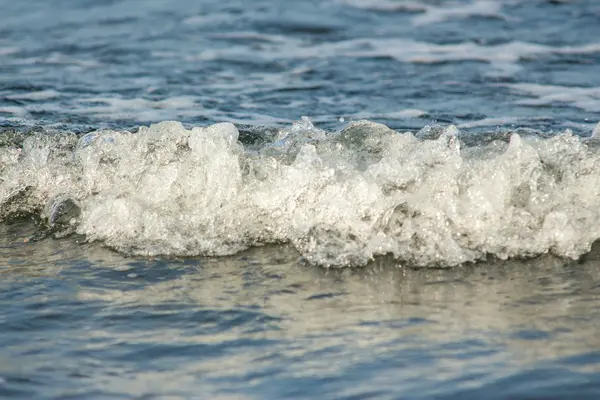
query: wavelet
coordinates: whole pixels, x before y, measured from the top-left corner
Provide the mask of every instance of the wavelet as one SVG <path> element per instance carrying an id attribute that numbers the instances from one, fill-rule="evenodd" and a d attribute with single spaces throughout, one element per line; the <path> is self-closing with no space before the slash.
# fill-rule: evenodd
<path id="1" fill-rule="evenodd" d="M 285 129 L 255 128 L 250 133 L 229 123 L 187 129 L 177 122 L 163 122 L 134 131 L 98 130 L 82 136 L 64 132 L 25 134 L 5 130 L 0 151 L 0 217 L 3 221 L 34 215 L 57 238 L 74 232 L 127 254 L 149 256 L 218 256 L 232 254 L 250 247 L 273 243 L 291 243 L 309 263 L 330 267 L 361 266 L 379 256 L 390 255 L 404 265 L 448 267 L 493 256 L 501 259 L 531 257 L 546 253 L 574 259 L 589 251 L 592 243 L 600 238 L 600 157 L 596 127 L 592 138 L 580 138 L 569 131 L 552 135 L 529 130 L 469 134 L 452 126 L 429 125 L 415 133 L 394 131 L 386 126 L 365 120 L 353 122 L 337 132 L 317 129 L 307 117 Z"/>

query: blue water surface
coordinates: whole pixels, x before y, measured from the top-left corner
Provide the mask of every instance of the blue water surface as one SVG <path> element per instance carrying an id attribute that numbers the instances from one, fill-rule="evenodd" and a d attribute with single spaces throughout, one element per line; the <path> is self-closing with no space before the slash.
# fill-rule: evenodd
<path id="1" fill-rule="evenodd" d="M 600 345 L 596 330 L 599 313 L 598 257 L 594 251 L 578 263 L 546 258 L 520 262 L 494 262 L 445 270 L 397 268 L 385 259 L 361 269 L 330 270 L 300 265 L 295 251 L 284 247 L 261 248 L 223 259 L 152 260 L 126 258 L 96 245 L 77 245 L 74 238 L 23 243 L 34 227 L 25 222 L 3 227 L 1 296 L 2 344 L 0 351 L 0 393 L 4 398 L 43 399 L 88 398 L 92 399 L 309 398 L 509 399 L 597 398 L 600 388 Z"/>
<path id="2" fill-rule="evenodd" d="M 337 0 L 296 2 L 282 1 L 165 1 L 81 1 L 57 0 L 40 3 L 26 0 L 17 2 L 1 1 L 3 20 L 0 30 L 0 114 L 4 125 L 37 124 L 96 128 L 102 126 L 126 127 L 173 118 L 191 124 L 227 121 L 258 125 L 287 124 L 305 114 L 325 127 L 337 128 L 339 119 L 369 118 L 397 128 L 415 129 L 433 121 L 463 125 L 465 129 L 525 126 L 548 130 L 570 128 L 585 134 L 600 118 L 600 75 L 596 72 L 600 54 L 600 4 L 593 0 L 559 1 L 479 0 L 463 1 Z"/>
<path id="3" fill-rule="evenodd" d="M 497 261 L 448 269 L 412 269 L 383 258 L 364 268 L 333 270 L 304 265 L 295 251 L 285 246 L 259 248 L 226 258 L 168 259 L 131 259 L 77 237 L 29 241 L 37 229 L 29 220 L 0 225 L 0 398 L 23 399 L 600 399 L 600 267 L 597 248 L 578 262 L 547 258 L 504 262 Z M 554 133 L 568 128 L 585 137 L 600 119 L 600 1 L 497 0 L 445 1 L 344 0 L 298 1 L 84 0 L 0 1 L 0 129 L 48 128 L 83 132 L 105 127 L 127 128 L 173 118 L 191 126 L 226 121 L 259 127 L 284 126 L 306 115 L 318 126 L 335 130 L 351 120 L 367 118 L 400 130 L 415 130 L 432 123 L 455 124 L 465 132 L 523 127 Z"/>

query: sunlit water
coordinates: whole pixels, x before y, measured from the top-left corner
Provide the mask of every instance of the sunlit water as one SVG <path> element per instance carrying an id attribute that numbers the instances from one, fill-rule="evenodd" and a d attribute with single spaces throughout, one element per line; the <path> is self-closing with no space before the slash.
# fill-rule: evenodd
<path id="1" fill-rule="evenodd" d="M 93 245 L 77 245 L 74 239 L 50 240 L 34 244 L 22 242 L 32 227 L 19 224 L 2 229 L 2 356 L 2 394 L 7 397 L 34 398 L 437 398 L 450 399 L 489 398 L 596 398 L 600 387 L 597 322 L 600 317 L 599 261 L 593 253 L 582 262 L 567 263 L 548 257 L 526 262 L 492 263 L 446 270 L 394 268 L 393 263 L 381 262 L 365 268 L 333 270 L 298 265 L 298 254 L 287 248 L 262 248 L 224 259 L 150 260 L 128 259 Z"/>
<path id="2" fill-rule="evenodd" d="M 30 399 L 400 399 L 600 399 L 600 253 L 596 243 L 600 236 L 600 2 L 525 0 L 422 1 L 366 0 L 286 1 L 0 1 L 0 397 Z M 183 129 L 223 122 L 236 123 L 192 130 Z M 180 120 L 147 128 L 136 127 L 166 120 Z"/>

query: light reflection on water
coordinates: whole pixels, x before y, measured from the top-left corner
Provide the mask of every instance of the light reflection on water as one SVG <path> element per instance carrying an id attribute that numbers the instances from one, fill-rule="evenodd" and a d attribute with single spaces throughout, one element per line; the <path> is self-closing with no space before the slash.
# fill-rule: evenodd
<path id="1" fill-rule="evenodd" d="M 600 398 L 600 347 L 597 332 L 600 301 L 598 250 L 577 263 L 544 257 L 528 261 L 494 262 L 445 270 L 402 269 L 385 259 L 361 269 L 327 270 L 300 265 L 297 254 L 287 247 L 266 247 L 223 259 L 152 260 L 128 258 L 77 238 L 26 242 L 35 230 L 29 224 L 0 225 L 0 397 L 29 399 L 330 398 L 500 398 Z M 225 121 L 254 125 L 287 125 L 306 114 L 322 128 L 341 129 L 341 119 L 373 119 L 399 130 L 417 130 L 430 123 L 455 124 L 465 131 L 525 127 L 557 132 L 567 128 L 587 136 L 599 121 L 600 1 L 463 0 L 449 1 L 356 0 L 274 1 L 157 0 L 142 2 L 130 0 L 2 2 L 0 39 L 0 128 L 41 126 L 80 132 L 107 126 L 120 129 L 172 118 L 193 125 Z"/>
<path id="2" fill-rule="evenodd" d="M 517 397 L 545 398 L 576 393 L 582 399 L 600 389 L 600 342 L 596 328 L 600 298 L 598 256 L 593 252 L 580 262 L 567 262 L 547 257 L 527 261 L 497 262 L 444 270 L 399 268 L 383 259 L 364 269 L 328 270 L 300 265 L 297 253 L 286 247 L 265 247 L 224 259 L 152 260 L 126 258 L 96 245 L 76 243 L 74 238 L 23 244 L 32 227 L 20 224 L 2 228 L 0 316 L 3 320 L 0 393 L 23 398 L 50 398 L 67 394 L 90 397 L 141 398 L 233 398 L 345 398 L 351 396 L 385 398 L 477 398 L 485 394 L 495 398 Z"/>

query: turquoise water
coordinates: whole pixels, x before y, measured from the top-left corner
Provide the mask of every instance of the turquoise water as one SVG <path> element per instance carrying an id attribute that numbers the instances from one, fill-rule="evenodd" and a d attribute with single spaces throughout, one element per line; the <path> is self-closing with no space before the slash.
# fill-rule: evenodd
<path id="1" fill-rule="evenodd" d="M 88 1 L 0 2 L 0 393 L 0 397 L 22 399 L 597 399 L 600 395 L 600 268 L 597 241 L 599 159 L 595 139 L 588 139 L 600 119 L 600 3 L 593 1 L 452 1 L 334 0 L 301 2 L 273 1 Z M 167 120 L 179 120 L 187 127 L 232 121 L 237 137 L 230 126 L 191 132 L 170 124 L 144 131 L 137 127 Z M 77 204 L 77 213 L 62 219 L 63 195 Z M 385 124 L 403 137 L 374 124 L 347 125 L 363 119 Z"/>

